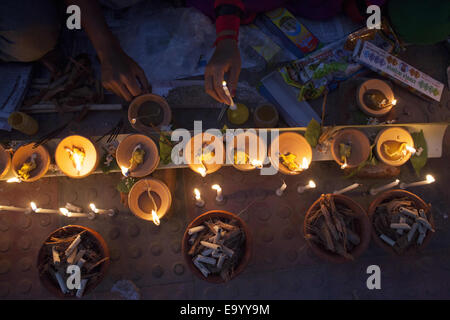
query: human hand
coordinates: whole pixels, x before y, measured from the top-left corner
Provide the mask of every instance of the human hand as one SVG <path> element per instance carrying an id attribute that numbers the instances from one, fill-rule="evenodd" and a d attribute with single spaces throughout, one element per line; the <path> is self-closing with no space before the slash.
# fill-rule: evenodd
<path id="1" fill-rule="evenodd" d="M 110 90 L 127 101 L 131 101 L 133 97 L 150 92 L 151 88 L 144 72 L 141 67 L 120 48 L 113 49 L 101 57 L 101 65 L 102 83 L 105 89 Z"/>
<path id="2" fill-rule="evenodd" d="M 228 82 L 227 84 L 230 90 L 231 95 L 234 96 L 236 90 L 241 68 L 241 59 L 237 41 L 233 39 L 224 39 L 218 43 L 214 53 L 205 69 L 205 91 L 211 96 L 218 101 L 229 105 L 232 103 L 225 93 L 222 83 L 224 79 L 224 75 L 228 72 Z"/>

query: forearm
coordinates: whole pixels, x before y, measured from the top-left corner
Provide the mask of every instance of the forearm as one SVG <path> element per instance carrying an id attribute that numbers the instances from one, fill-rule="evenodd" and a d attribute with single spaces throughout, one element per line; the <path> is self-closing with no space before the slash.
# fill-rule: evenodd
<path id="1" fill-rule="evenodd" d="M 100 6 L 97 0 L 65 0 L 67 5 L 76 5 L 80 7 L 81 11 L 81 23 L 83 28 L 86 32 L 94 47 L 99 57 L 100 61 L 102 61 L 107 53 L 120 47 L 119 43 L 107 25 Z"/>

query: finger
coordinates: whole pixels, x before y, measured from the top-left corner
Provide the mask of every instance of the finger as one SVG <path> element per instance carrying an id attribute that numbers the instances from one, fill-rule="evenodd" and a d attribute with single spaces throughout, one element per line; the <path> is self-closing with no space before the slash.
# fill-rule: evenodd
<path id="1" fill-rule="evenodd" d="M 123 99 L 127 101 L 131 101 L 132 97 L 132 96 L 128 90 L 125 85 L 122 85 L 117 83 L 116 85 L 115 83 L 115 89 L 119 92 Z"/>
<path id="2" fill-rule="evenodd" d="M 214 90 L 221 101 L 230 105 L 231 104 L 231 100 L 227 97 L 223 88 L 224 73 L 223 69 L 218 70 L 214 75 L 213 82 Z"/>
<path id="3" fill-rule="evenodd" d="M 109 90 L 110 91 L 116 95 L 123 99 L 125 99 L 121 92 L 120 91 L 118 87 L 115 83 L 109 83 L 104 85 L 105 89 Z"/>
<path id="4" fill-rule="evenodd" d="M 216 100 L 220 102 L 222 102 L 220 98 L 219 98 L 214 90 L 213 85 L 213 79 L 212 75 L 206 75 L 205 73 L 205 89 L 206 93 L 207 93 Z"/>
<path id="5" fill-rule="evenodd" d="M 142 90 L 139 85 L 137 78 L 133 76 L 129 77 L 126 77 L 123 82 L 125 83 L 123 85 L 126 87 L 133 97 L 140 95 L 142 92 Z"/>
<path id="6" fill-rule="evenodd" d="M 230 70 L 229 74 L 229 78 L 231 93 L 231 94 L 234 98 L 236 91 L 238 82 L 241 69 L 239 64 L 238 66 L 233 66 Z"/>
<path id="7" fill-rule="evenodd" d="M 151 87 L 148 81 L 144 71 L 140 68 L 138 68 L 138 70 L 136 72 L 136 76 L 138 79 L 142 87 L 143 91 L 147 93 L 151 91 L 152 90 L 149 90 Z"/>

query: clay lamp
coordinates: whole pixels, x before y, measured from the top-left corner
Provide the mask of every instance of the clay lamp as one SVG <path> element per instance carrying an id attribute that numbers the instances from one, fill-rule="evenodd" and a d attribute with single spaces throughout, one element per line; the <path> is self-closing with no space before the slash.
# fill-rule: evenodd
<path id="1" fill-rule="evenodd" d="M 190 169 L 204 177 L 208 174 L 215 172 L 220 169 L 225 161 L 225 150 L 222 137 L 218 137 L 205 131 L 204 133 L 200 133 L 191 138 L 186 145 L 184 154 L 186 163 L 188 164 Z M 217 162 L 213 160 L 219 158 Z"/>
<path id="2" fill-rule="evenodd" d="M 45 175 L 48 170 L 50 163 L 50 156 L 46 148 L 42 145 L 34 149 L 33 148 L 34 144 L 32 143 L 24 146 L 19 147 L 14 154 L 12 160 L 11 166 L 14 174 L 17 178 L 17 181 L 33 182 L 36 181 Z"/>
<path id="3" fill-rule="evenodd" d="M 55 161 L 60 170 L 66 175 L 72 178 L 83 178 L 89 176 L 96 169 L 100 159 L 97 149 L 93 143 L 88 139 L 82 136 L 76 135 L 65 137 L 58 145 L 55 152 Z"/>
<path id="4" fill-rule="evenodd" d="M 155 132 L 153 127 L 160 128 L 163 126 L 167 126 L 170 124 L 172 117 L 171 109 L 166 100 L 160 96 L 153 94 L 146 94 L 136 97 L 130 104 L 128 111 L 128 119 L 133 128 L 142 133 L 147 134 L 154 134 Z"/>
<path id="5" fill-rule="evenodd" d="M 227 153 L 227 159 L 228 163 L 232 163 L 235 168 L 242 171 L 249 171 L 253 170 L 257 168 L 262 168 L 264 162 L 266 157 L 267 151 L 265 144 L 259 136 L 253 132 L 248 131 L 237 134 L 233 139 L 233 143 L 227 143 L 226 149 Z M 256 146 L 255 150 L 251 150 L 249 146 Z M 239 146 L 240 143 L 243 146 Z"/>
<path id="6" fill-rule="evenodd" d="M 0 178 L 4 177 L 9 171 L 11 164 L 11 158 L 10 153 L 6 151 L 4 147 L 1 144 L 0 146 Z"/>
<path id="7" fill-rule="evenodd" d="M 356 167 L 363 162 L 368 159 L 370 152 L 370 144 L 369 140 L 366 135 L 362 132 L 358 130 L 354 129 L 341 129 L 334 138 L 331 146 L 331 150 L 333 158 L 341 167 L 342 169 L 347 168 L 352 168 Z"/>
<path id="8" fill-rule="evenodd" d="M 388 165 L 395 166 L 400 166 L 407 162 L 410 158 L 416 151 L 414 147 L 414 142 L 412 137 L 408 131 L 402 128 L 396 127 L 391 127 L 383 130 L 377 135 L 376 140 L 376 153 L 379 159 L 383 162 Z"/>
<path id="9" fill-rule="evenodd" d="M 385 82 L 381 80 L 375 79 L 371 79 L 364 82 L 358 87 L 356 95 L 357 103 L 360 109 L 366 114 L 372 117 L 380 117 L 385 115 L 389 113 L 394 106 L 396 105 L 397 101 L 394 96 L 393 92 L 390 86 Z"/>
<path id="10" fill-rule="evenodd" d="M 143 177 L 148 175 L 154 171 L 158 167 L 160 160 L 158 148 L 153 140 L 147 136 L 140 134 L 134 134 L 126 137 L 119 145 L 116 151 L 116 160 L 124 175 L 127 176 L 129 175 L 133 177 Z"/>
<path id="11" fill-rule="evenodd" d="M 279 119 L 279 115 L 277 110 L 274 106 L 267 104 L 263 104 L 265 105 L 258 106 L 255 111 L 253 115 L 255 126 L 259 128 L 273 128 L 277 126 Z"/>
<path id="12" fill-rule="evenodd" d="M 308 168 L 312 160 L 312 151 L 311 147 L 305 138 L 300 134 L 292 132 L 286 132 L 281 134 L 272 141 L 270 148 L 269 158 L 273 166 L 284 174 L 289 175 L 295 175 L 299 174 Z"/>
<path id="13" fill-rule="evenodd" d="M 142 179 L 133 185 L 128 196 L 128 205 L 133 214 L 142 219 L 150 221 L 159 226 L 161 220 L 167 213 L 171 206 L 172 199 L 170 191 L 166 184 L 159 180 L 151 178 Z"/>

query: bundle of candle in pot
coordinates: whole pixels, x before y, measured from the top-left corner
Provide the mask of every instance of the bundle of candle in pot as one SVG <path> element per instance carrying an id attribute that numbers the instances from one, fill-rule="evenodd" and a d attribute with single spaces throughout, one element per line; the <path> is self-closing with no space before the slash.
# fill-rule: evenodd
<path id="1" fill-rule="evenodd" d="M 343 262 L 353 260 L 367 248 L 370 240 L 370 223 L 363 209 L 348 197 L 341 195 L 337 195 L 327 194 L 320 197 L 311 207 L 305 217 L 304 226 L 304 230 L 305 238 L 314 251 L 320 256 L 334 262 Z"/>
<path id="2" fill-rule="evenodd" d="M 207 280 L 215 282 L 225 282 L 234 277 L 242 261 L 247 254 L 247 238 L 245 232 L 242 227 L 241 222 L 231 216 L 210 214 L 208 218 L 204 220 L 199 224 L 189 226 L 185 235 L 187 246 L 185 253 L 192 262 L 194 266 L 204 277 Z"/>
<path id="3" fill-rule="evenodd" d="M 38 259 L 38 269 L 40 278 L 44 286 L 59 297 L 76 297 L 80 298 L 99 284 L 103 277 L 109 264 L 109 252 L 105 242 L 98 233 L 91 229 L 80 226 L 70 225 L 58 229 L 50 235 L 44 243 L 39 252 Z M 72 289 L 68 285 L 71 272 L 67 273 L 69 266 L 78 266 L 80 269 L 80 282 L 77 289 L 76 283 Z"/>
<path id="4" fill-rule="evenodd" d="M 396 253 L 400 255 L 404 254 L 409 251 L 414 251 L 418 249 L 423 245 L 426 238 L 434 232 L 434 221 L 427 205 L 418 197 L 406 191 L 398 190 L 392 190 L 381 195 L 371 206 L 369 214 L 372 218 L 373 234 L 378 243 L 382 242 L 384 247 L 390 247 Z"/>

